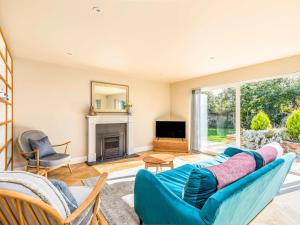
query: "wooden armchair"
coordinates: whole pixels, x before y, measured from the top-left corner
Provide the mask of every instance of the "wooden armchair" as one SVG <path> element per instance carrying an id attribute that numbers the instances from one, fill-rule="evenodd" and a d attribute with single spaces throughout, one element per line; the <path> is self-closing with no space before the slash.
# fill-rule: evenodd
<path id="1" fill-rule="evenodd" d="M 67 225 L 90 224 L 92 225 L 97 224 L 101 224 L 99 212 L 100 196 L 100 191 L 104 184 L 107 177 L 107 173 L 103 173 L 100 177 L 96 185 L 82 202 L 78 202 L 79 206 L 75 211 L 65 218 L 63 218 L 59 212 L 55 208 L 41 200 L 19 192 L 8 190 L 4 190 L 0 188 L 0 224 L 7 225 Z M 87 187 L 75 187 L 80 190 L 75 193 L 83 193 L 79 188 L 89 188 Z M 71 193 L 73 189 L 74 187 L 70 187 Z M 74 195 L 75 198 L 79 196 Z"/>
<path id="2" fill-rule="evenodd" d="M 53 148 L 56 148 L 65 146 L 63 153 L 56 152 L 56 153 L 51 155 L 40 158 L 39 149 L 32 150 L 28 140 L 30 139 L 37 140 L 41 139 L 46 136 L 48 136 L 41 131 L 37 130 L 31 130 L 22 133 L 18 138 L 17 144 L 17 148 L 22 156 L 27 162 L 26 167 L 26 172 L 30 168 L 34 168 L 39 174 L 40 169 L 44 169 L 48 172 L 63 166 L 67 166 L 71 174 L 72 170 L 70 164 L 71 157 L 68 153 L 68 145 L 72 142 L 70 141 L 66 142 L 62 144 L 52 145 Z"/>

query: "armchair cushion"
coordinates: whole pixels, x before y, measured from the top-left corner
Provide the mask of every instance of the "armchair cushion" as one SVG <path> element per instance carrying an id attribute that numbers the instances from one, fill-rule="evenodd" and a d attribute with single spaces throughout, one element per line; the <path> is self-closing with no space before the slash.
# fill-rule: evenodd
<path id="1" fill-rule="evenodd" d="M 40 166 L 43 167 L 53 167 L 58 166 L 62 164 L 66 164 L 70 162 L 71 157 L 69 154 L 59 153 L 54 153 L 56 154 L 49 155 L 44 157 L 40 159 Z M 35 167 L 36 165 L 36 160 L 34 159 L 29 159 L 28 164 L 29 162 L 29 166 Z"/>
<path id="2" fill-rule="evenodd" d="M 38 140 L 36 140 L 29 138 L 28 140 L 30 145 L 32 149 L 33 150 L 39 149 L 39 157 L 42 158 L 46 156 L 51 155 L 56 153 L 51 144 L 47 136 L 44 137 Z"/>
<path id="3" fill-rule="evenodd" d="M 28 195 L 37 198 L 50 205 L 57 210 L 62 217 L 65 218 L 70 215 L 70 211 L 66 202 L 60 192 L 53 185 L 47 178 L 34 174 L 26 172 L 20 171 L 0 171 L 0 190 L 7 190 L 14 191 Z"/>
<path id="4" fill-rule="evenodd" d="M 80 205 L 81 205 L 86 199 L 92 191 L 92 188 L 85 186 L 70 186 L 72 187 L 68 187 L 75 198 L 79 206 Z M 73 225 L 84 225 L 89 224 L 93 214 L 93 207 L 89 206 L 87 210 L 80 215 L 72 224 Z"/>

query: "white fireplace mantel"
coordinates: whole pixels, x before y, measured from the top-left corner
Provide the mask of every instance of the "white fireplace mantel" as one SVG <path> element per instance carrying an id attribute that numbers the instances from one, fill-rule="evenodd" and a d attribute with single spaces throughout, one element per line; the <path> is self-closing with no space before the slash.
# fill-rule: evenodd
<path id="1" fill-rule="evenodd" d="M 108 124 L 123 123 L 127 124 L 127 137 L 126 142 L 127 154 L 129 155 L 134 153 L 133 136 L 133 120 L 132 115 L 124 114 L 120 115 L 102 115 L 90 116 L 86 116 L 87 120 L 88 128 L 88 163 L 91 163 L 96 162 L 96 125 L 99 124 Z"/>

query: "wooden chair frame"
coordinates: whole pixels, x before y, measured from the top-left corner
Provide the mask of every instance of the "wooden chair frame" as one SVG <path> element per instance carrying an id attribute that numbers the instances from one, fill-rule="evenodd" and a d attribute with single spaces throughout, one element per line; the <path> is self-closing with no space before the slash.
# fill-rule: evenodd
<path id="1" fill-rule="evenodd" d="M 100 197 L 100 191 L 104 185 L 108 174 L 104 172 L 100 177 L 96 185 L 92 191 L 80 206 L 64 220 L 59 213 L 54 208 L 40 200 L 30 196 L 13 191 L 3 190 L 0 191 L 0 203 L 6 212 L 5 214 L 1 209 L 0 211 L 0 216 L 2 225 L 10 225 L 9 221 L 11 221 L 13 225 L 39 225 L 43 224 L 38 218 L 32 207 L 34 206 L 39 212 L 42 216 L 45 224 L 50 225 L 49 215 L 59 225 L 68 225 L 82 214 L 86 210 L 94 200 L 93 213 L 90 225 L 101 224 L 99 211 Z M 31 218 L 36 223 L 32 224 L 29 224 L 22 211 L 22 205 L 27 209 Z M 8 203 L 6 199 L 10 199 L 13 204 L 13 206 L 19 217 L 14 216 L 14 210 L 12 210 Z"/>
<path id="2" fill-rule="evenodd" d="M 19 146 L 19 142 L 17 142 L 17 148 L 19 153 L 26 159 L 26 163 L 25 167 L 26 171 L 29 171 L 29 168 L 34 168 L 36 169 L 36 173 L 40 173 L 40 169 L 46 170 L 45 176 L 46 175 L 47 177 L 47 173 L 64 166 L 68 168 L 71 174 L 72 174 L 72 170 L 70 164 L 71 163 L 63 164 L 53 167 L 44 167 L 40 166 L 39 149 L 36 149 L 30 152 L 22 152 L 21 150 L 21 146 Z M 61 144 L 51 145 L 54 148 L 65 146 L 64 153 L 65 154 L 69 153 L 68 152 L 68 147 L 71 142 L 72 141 L 69 141 Z M 36 166 L 32 166 L 28 164 L 27 155 L 34 154 L 36 161 Z"/>

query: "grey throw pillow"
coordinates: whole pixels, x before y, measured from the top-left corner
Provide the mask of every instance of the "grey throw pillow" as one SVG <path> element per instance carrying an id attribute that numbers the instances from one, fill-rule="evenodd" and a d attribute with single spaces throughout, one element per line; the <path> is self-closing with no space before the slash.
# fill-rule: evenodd
<path id="1" fill-rule="evenodd" d="M 29 138 L 28 140 L 30 145 L 32 149 L 32 150 L 39 149 L 39 157 L 42 158 L 46 156 L 51 155 L 56 153 L 52 146 L 51 145 L 47 136 L 46 136 L 39 140 L 34 140 Z M 35 157 L 34 155 L 33 157 Z"/>
<path id="2" fill-rule="evenodd" d="M 66 202 L 68 206 L 71 213 L 75 211 L 78 207 L 78 204 L 75 198 L 69 189 L 69 187 L 62 181 L 54 179 L 50 179 L 51 183 L 57 188 L 62 195 Z"/>

